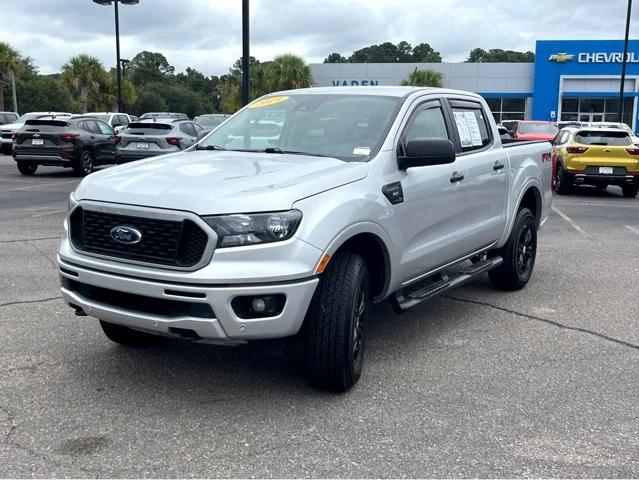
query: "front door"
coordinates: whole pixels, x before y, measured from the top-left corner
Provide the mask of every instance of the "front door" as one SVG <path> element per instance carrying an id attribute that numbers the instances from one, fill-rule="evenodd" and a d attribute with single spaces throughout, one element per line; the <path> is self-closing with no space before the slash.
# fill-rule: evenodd
<path id="1" fill-rule="evenodd" d="M 456 179 L 457 162 L 451 164 L 437 165 L 410 168 L 400 173 L 404 202 L 395 206 L 394 218 L 398 220 L 396 226 L 400 240 L 397 250 L 401 253 L 401 282 L 406 283 L 440 266 L 460 257 L 463 253 L 460 243 L 460 231 L 463 227 L 463 212 L 467 207 L 463 199 L 463 189 Z M 437 100 L 427 102 L 417 107 L 410 120 L 401 138 L 399 148 L 403 152 L 403 146 L 411 139 L 428 137 L 453 139 L 451 122 L 446 118 L 441 102 Z"/>
<path id="2" fill-rule="evenodd" d="M 593 113 L 581 113 L 579 116 L 579 121 L 582 122 L 588 122 L 586 123 L 595 122 L 603 122 L 603 118 L 604 118 L 603 114 Z"/>

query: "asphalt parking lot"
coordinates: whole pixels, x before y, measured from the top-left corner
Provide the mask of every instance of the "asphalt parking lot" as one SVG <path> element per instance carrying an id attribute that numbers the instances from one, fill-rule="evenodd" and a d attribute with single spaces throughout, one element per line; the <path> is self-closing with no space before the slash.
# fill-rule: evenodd
<path id="1" fill-rule="evenodd" d="M 373 308 L 364 373 L 354 391 L 340 396 L 313 390 L 304 381 L 291 357 L 266 344 L 227 348 L 172 341 L 144 350 L 127 350 L 108 341 L 93 319 L 75 317 L 59 298 L 55 256 L 68 194 L 80 180 L 70 171 L 41 167 L 35 177 L 21 177 L 9 156 L 0 158 L 0 477 L 304 477 L 639 477 L 639 199 L 624 199 L 615 186 L 602 193 L 586 188 L 571 196 L 555 197 L 555 211 L 540 234 L 536 271 L 527 289 L 514 293 L 495 292 L 485 278 L 397 317 L 386 304 Z"/>

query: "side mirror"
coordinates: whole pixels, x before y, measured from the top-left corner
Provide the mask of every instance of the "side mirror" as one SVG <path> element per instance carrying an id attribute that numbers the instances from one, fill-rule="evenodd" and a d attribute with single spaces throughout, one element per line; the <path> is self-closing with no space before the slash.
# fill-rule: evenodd
<path id="1" fill-rule="evenodd" d="M 455 149 L 453 144 L 449 139 L 437 138 L 416 138 L 411 140 L 406 144 L 405 151 L 405 156 L 398 157 L 398 166 L 400 170 L 405 170 L 409 168 L 454 163 L 456 156 Z"/>
<path id="2" fill-rule="evenodd" d="M 211 130 L 203 130 L 197 133 L 197 140 L 198 142 L 211 132 Z"/>

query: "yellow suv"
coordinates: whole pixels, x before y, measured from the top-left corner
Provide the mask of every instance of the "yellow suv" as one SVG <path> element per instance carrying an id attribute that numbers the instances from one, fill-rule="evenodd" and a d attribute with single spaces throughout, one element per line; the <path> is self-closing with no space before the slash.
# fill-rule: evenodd
<path id="1" fill-rule="evenodd" d="M 559 132 L 552 142 L 556 156 L 555 187 L 558 194 L 568 194 L 575 185 L 586 184 L 593 185 L 602 190 L 609 185 L 621 186 L 624 197 L 635 198 L 639 190 L 639 147 L 633 143 L 629 134 L 625 130 L 610 128 L 565 128 Z"/>

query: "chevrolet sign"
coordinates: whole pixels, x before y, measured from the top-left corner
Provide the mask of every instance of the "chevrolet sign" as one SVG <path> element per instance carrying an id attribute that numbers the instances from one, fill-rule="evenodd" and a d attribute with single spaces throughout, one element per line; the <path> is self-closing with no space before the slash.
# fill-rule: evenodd
<path id="1" fill-rule="evenodd" d="M 575 56 L 570 54 L 564 53 L 556 53 L 558 54 L 554 54 L 549 57 L 549 61 L 553 61 L 555 62 L 562 63 L 571 62 Z"/>

